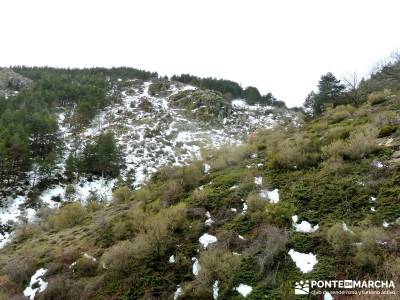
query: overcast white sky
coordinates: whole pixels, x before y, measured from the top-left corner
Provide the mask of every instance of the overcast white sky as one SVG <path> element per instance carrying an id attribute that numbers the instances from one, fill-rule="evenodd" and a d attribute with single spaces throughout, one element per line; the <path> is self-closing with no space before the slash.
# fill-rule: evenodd
<path id="1" fill-rule="evenodd" d="M 375 63 L 400 46 L 399 23 L 400 0 L 337 0 L 333 1 L 315 0 L 279 0 L 274 1 L 260 0 L 157 0 L 130 1 L 116 0 L 109 1 L 71 0 L 1 0 L 0 5 L 0 25 L 1 31 L 0 66 L 14 65 L 80 67 L 105 66 L 130 66 L 169 75 L 184 73 L 230 79 L 241 83 L 244 87 L 250 85 L 257 86 L 262 93 L 271 92 L 290 106 L 301 105 L 310 90 L 314 88 L 321 74 L 331 71 L 338 77 L 355 70 L 361 74 L 367 74 Z"/>

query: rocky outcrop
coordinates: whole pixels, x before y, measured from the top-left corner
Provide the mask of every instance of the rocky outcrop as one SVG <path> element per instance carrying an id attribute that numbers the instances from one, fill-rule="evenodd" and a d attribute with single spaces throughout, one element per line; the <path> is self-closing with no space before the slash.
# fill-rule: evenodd
<path id="1" fill-rule="evenodd" d="M 214 124 L 217 123 L 223 123 L 224 119 L 230 116 L 232 112 L 232 106 L 229 100 L 225 99 L 220 93 L 209 90 L 184 90 L 170 97 L 170 103 L 173 107 L 185 109 L 187 115 L 201 121 Z"/>
<path id="2" fill-rule="evenodd" d="M 0 95 L 8 95 L 20 90 L 24 88 L 30 88 L 32 85 L 32 80 L 21 75 L 17 73 L 10 69 L 2 68 L 4 69 L 0 69 Z"/>

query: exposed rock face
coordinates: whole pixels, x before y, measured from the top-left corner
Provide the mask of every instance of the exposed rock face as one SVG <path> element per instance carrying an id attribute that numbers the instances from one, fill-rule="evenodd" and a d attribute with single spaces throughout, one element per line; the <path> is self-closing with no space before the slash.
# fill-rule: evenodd
<path id="1" fill-rule="evenodd" d="M 221 94 L 210 90 L 186 90 L 178 93 L 170 97 L 170 102 L 173 107 L 185 109 L 187 114 L 192 117 L 199 120 L 211 123 L 217 122 L 218 123 L 222 123 L 224 119 L 230 116 L 232 111 L 232 106 L 229 100 L 225 99 Z"/>
<path id="2" fill-rule="evenodd" d="M 17 73 L 10 69 L 2 68 L 4 69 L 0 69 L 0 95 L 8 95 L 20 90 L 24 88 L 30 88 L 32 85 L 32 80 L 25 77 Z"/>

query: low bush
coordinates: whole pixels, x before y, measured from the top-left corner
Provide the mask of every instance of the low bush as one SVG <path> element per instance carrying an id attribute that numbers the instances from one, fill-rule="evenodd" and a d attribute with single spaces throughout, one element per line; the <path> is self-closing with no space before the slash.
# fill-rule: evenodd
<path id="1" fill-rule="evenodd" d="M 57 214 L 49 216 L 48 221 L 49 225 L 53 228 L 58 230 L 66 228 L 70 228 L 83 223 L 83 221 L 88 217 L 88 213 L 84 206 L 79 203 L 75 202 L 73 203 L 67 204 L 61 208 Z"/>
<path id="2" fill-rule="evenodd" d="M 385 102 L 388 96 L 390 96 L 390 90 L 386 89 L 382 90 L 384 91 L 377 91 L 370 93 L 367 97 L 368 102 L 372 105 L 376 105 Z"/>
<path id="3" fill-rule="evenodd" d="M 288 232 L 282 229 L 269 225 L 258 227 L 255 233 L 255 237 L 253 238 L 249 247 L 245 250 L 245 254 L 255 259 L 258 268 L 258 272 L 263 273 L 268 269 L 269 269 L 278 262 L 277 257 L 285 252 L 287 243 L 289 239 Z"/>
<path id="4" fill-rule="evenodd" d="M 339 222 L 330 227 L 326 232 L 326 238 L 329 243 L 334 251 L 337 255 L 344 256 L 351 255 L 354 247 L 353 244 L 356 240 L 356 236 L 349 229 L 347 230 L 343 229 L 343 224 Z"/>
<path id="5" fill-rule="evenodd" d="M 322 155 L 325 159 L 342 157 L 354 160 L 357 160 L 365 157 L 369 154 L 373 152 L 378 149 L 376 138 L 378 133 L 375 128 L 368 127 L 364 127 L 351 133 L 349 138 L 346 140 L 337 140 L 332 143 L 321 148 Z"/>
<path id="6" fill-rule="evenodd" d="M 96 273 L 98 266 L 98 262 L 90 258 L 84 257 L 80 257 L 76 262 L 75 271 L 81 276 L 94 276 Z"/>
<path id="7" fill-rule="evenodd" d="M 380 128 L 379 131 L 378 136 L 379 138 L 386 137 L 392 134 L 397 131 L 398 127 L 397 125 L 387 125 L 385 126 Z"/>
<path id="8" fill-rule="evenodd" d="M 113 191 L 112 198 L 113 196 L 113 201 L 118 203 L 119 202 L 126 202 L 130 199 L 131 195 L 131 192 L 129 188 L 125 186 L 122 186 Z"/>
<path id="9" fill-rule="evenodd" d="M 135 255 L 136 253 L 136 246 L 130 241 L 121 241 L 110 248 L 104 253 L 101 260 L 105 267 L 109 270 L 116 273 L 128 275 L 133 269 Z"/>
<path id="10" fill-rule="evenodd" d="M 222 299 L 224 294 L 230 291 L 235 283 L 235 276 L 237 276 L 238 271 L 240 267 L 240 263 L 241 259 L 239 256 L 232 254 L 232 252 L 224 249 L 215 248 L 202 252 L 200 258 L 200 264 L 201 268 L 199 274 L 196 279 L 196 282 L 199 283 L 199 287 L 211 287 L 216 280 L 220 281 L 219 282 L 219 295 Z"/>
<path id="11" fill-rule="evenodd" d="M 351 113 L 347 110 L 340 110 L 333 112 L 329 117 L 331 123 L 337 123 L 342 121 L 351 117 Z"/>
<path id="12" fill-rule="evenodd" d="M 283 228 L 292 226 L 291 225 L 292 221 L 291 217 L 294 215 L 295 209 L 294 205 L 290 203 L 286 202 L 280 202 L 278 203 L 266 203 L 265 206 L 265 213 L 264 211 L 265 219 L 266 223 L 269 224 L 277 226 Z"/>
<path id="13" fill-rule="evenodd" d="M 323 173 L 327 175 L 343 175 L 347 173 L 348 167 L 341 156 L 332 156 L 321 164 L 322 166 L 322 173 Z"/>

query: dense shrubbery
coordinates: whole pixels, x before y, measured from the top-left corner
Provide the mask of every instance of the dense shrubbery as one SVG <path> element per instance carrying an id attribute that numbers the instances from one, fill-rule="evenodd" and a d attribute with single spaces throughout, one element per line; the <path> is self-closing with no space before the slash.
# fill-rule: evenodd
<path id="1" fill-rule="evenodd" d="M 220 92 L 225 95 L 228 99 L 243 98 L 245 99 L 247 103 L 252 105 L 259 103 L 263 105 L 281 106 L 285 106 L 285 103 L 276 99 L 271 93 L 265 95 L 261 95 L 257 88 L 253 87 L 248 87 L 244 89 L 237 83 L 232 81 L 220 79 L 210 78 L 202 78 L 194 76 L 187 74 L 183 74 L 178 76 L 176 75 L 172 76 L 171 79 L 177 81 L 187 84 L 193 85 L 203 89 L 207 89 L 214 90 Z"/>
<path id="2" fill-rule="evenodd" d="M 75 226 L 80 224 L 87 218 L 88 214 L 85 207 L 81 204 L 76 202 L 68 204 L 62 207 L 58 213 L 54 215 L 49 215 L 48 222 L 51 227 L 58 229 L 58 230 Z"/>

